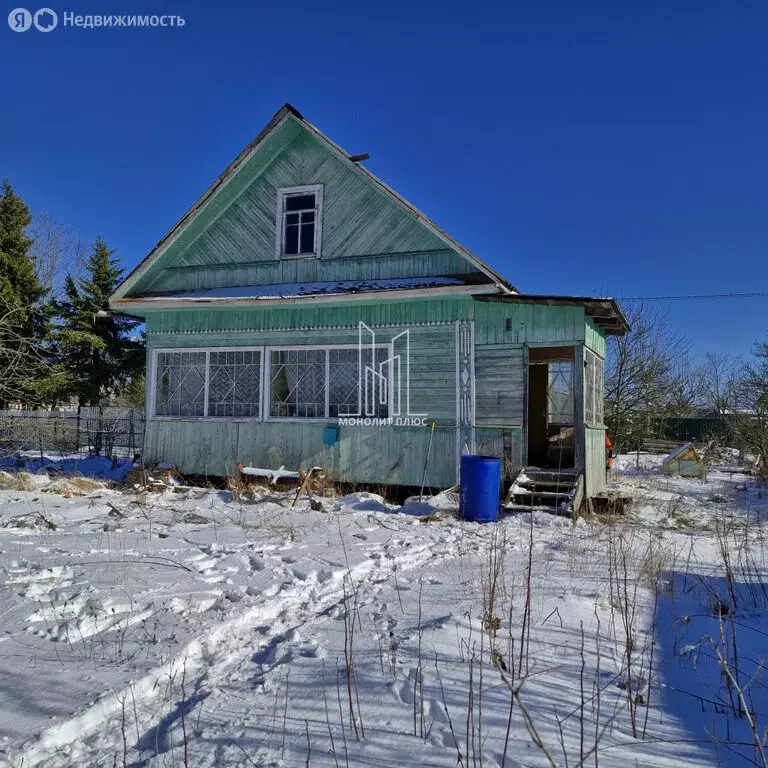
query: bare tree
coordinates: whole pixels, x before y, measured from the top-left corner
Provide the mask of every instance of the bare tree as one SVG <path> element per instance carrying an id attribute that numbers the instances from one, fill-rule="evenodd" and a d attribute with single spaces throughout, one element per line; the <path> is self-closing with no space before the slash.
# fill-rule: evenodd
<path id="1" fill-rule="evenodd" d="M 701 406 L 711 410 L 713 414 L 723 417 L 736 408 L 740 380 L 743 374 L 744 364 L 742 360 L 727 353 L 719 354 L 712 352 L 706 352 L 703 357 L 701 362 L 696 368 L 697 392 L 698 400 Z"/>
<path id="2" fill-rule="evenodd" d="M 643 439 L 652 435 L 656 420 L 672 414 L 672 409 L 688 408 L 693 401 L 693 394 L 690 390 L 690 376 L 687 369 L 689 342 L 670 325 L 667 310 L 640 303 L 631 303 L 623 307 L 632 330 L 626 335 L 609 339 L 606 364 L 606 423 L 615 445 L 624 450 L 638 448 Z"/>
<path id="3" fill-rule="evenodd" d="M 42 388 L 33 386 L 33 380 L 48 372 L 48 367 L 37 341 L 22 334 L 19 330 L 17 316 L 24 310 L 16 309 L 7 312 L 0 317 L 0 403 L 4 407 L 11 403 L 20 402 L 27 404 L 33 401 L 35 391 L 43 398 Z"/>
<path id="4" fill-rule="evenodd" d="M 739 447 L 747 449 L 757 460 L 758 470 L 764 477 L 768 476 L 768 339 L 756 343 L 753 361 L 743 367 L 741 377 L 736 389 L 736 407 L 730 418 L 732 433 Z"/>
<path id="5" fill-rule="evenodd" d="M 700 403 L 700 396 L 697 371 L 691 364 L 689 357 L 686 353 L 682 358 L 672 361 L 668 382 L 668 391 L 661 415 L 673 418 L 685 418 L 694 416 Z"/>
<path id="6" fill-rule="evenodd" d="M 61 222 L 54 216 L 43 210 L 37 213 L 28 228 L 28 236 L 33 239 L 29 254 L 40 284 L 56 298 L 61 294 L 67 274 L 77 275 L 88 256 L 89 249 L 88 244 L 67 225 Z"/>

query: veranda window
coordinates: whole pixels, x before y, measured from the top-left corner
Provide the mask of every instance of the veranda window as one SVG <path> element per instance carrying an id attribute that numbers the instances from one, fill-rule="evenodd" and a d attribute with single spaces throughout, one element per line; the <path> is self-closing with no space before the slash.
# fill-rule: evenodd
<path id="1" fill-rule="evenodd" d="M 155 416 L 178 416 L 201 417 L 205 415 L 206 352 L 158 352 L 156 360 L 155 389 Z"/>
<path id="2" fill-rule="evenodd" d="M 375 355 L 370 348 L 328 347 L 321 349 L 304 349 L 300 348 L 272 350 L 269 357 L 270 405 L 270 416 L 274 418 L 323 418 L 364 417 L 387 418 L 389 414 L 389 380 L 391 373 L 390 351 L 388 347 L 376 347 Z"/>
<path id="3" fill-rule="evenodd" d="M 386 418 L 390 415 L 392 364 L 390 347 L 327 346 L 319 348 L 305 347 L 261 349 L 158 350 L 155 354 L 152 400 L 156 417 L 239 419 L 283 418 L 316 419 L 358 417 Z M 265 415 L 261 405 L 266 399 Z"/>
<path id="4" fill-rule="evenodd" d="M 585 350 L 585 363 L 584 392 L 585 402 L 584 406 L 585 418 L 585 423 L 591 426 L 602 427 L 604 420 L 604 360 L 589 350 Z"/>
<path id="5" fill-rule="evenodd" d="M 157 351 L 154 384 L 154 416 L 201 418 L 261 418 L 261 349 L 238 350 L 222 349 L 202 351 Z"/>
<path id="6" fill-rule="evenodd" d="M 256 418 L 260 417 L 261 365 L 261 352 L 250 350 L 209 352 L 208 417 L 233 417 Z"/>
<path id="7" fill-rule="evenodd" d="M 548 366 L 547 410 L 549 424 L 568 425 L 573 425 L 573 363 L 571 359 L 567 361 L 550 361 Z"/>

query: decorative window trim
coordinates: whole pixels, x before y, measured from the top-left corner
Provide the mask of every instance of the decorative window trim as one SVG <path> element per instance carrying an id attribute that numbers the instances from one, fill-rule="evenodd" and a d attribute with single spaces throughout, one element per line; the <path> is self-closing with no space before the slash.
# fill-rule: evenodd
<path id="1" fill-rule="evenodd" d="M 329 416 L 329 390 L 328 386 L 329 374 L 329 351 L 347 349 L 359 350 L 359 344 L 315 345 L 294 345 L 265 346 L 263 355 L 262 398 L 261 412 L 265 422 L 294 422 L 307 423 L 336 422 L 341 418 L 346 417 Z M 281 351 L 325 351 L 325 415 L 321 417 L 272 416 L 272 353 Z M 393 366 L 390 365 L 387 380 L 388 391 L 393 392 L 394 380 Z M 393 398 L 389 396 L 387 404 L 387 416 L 381 418 L 393 418 Z M 394 346 L 391 342 L 386 344 L 376 344 L 377 348 L 387 347 L 389 359 L 393 356 Z"/>
<path id="2" fill-rule="evenodd" d="M 277 190 L 276 217 L 276 231 L 275 254 L 277 260 L 317 258 L 321 258 L 322 236 L 323 189 L 322 184 L 288 187 L 282 187 Z M 284 234 L 285 230 L 284 217 L 284 201 L 286 197 L 301 194 L 315 194 L 315 219 L 313 253 L 309 254 L 284 254 Z"/>
<path id="3" fill-rule="evenodd" d="M 215 346 L 211 347 L 187 347 L 151 348 L 151 367 L 149 373 L 149 419 L 163 421 L 178 421 L 187 420 L 221 422 L 256 422 L 263 421 L 263 400 L 265 365 L 265 352 L 263 346 Z M 210 380 L 210 354 L 213 352 L 258 352 L 260 356 L 259 361 L 260 389 L 258 397 L 259 411 L 259 416 L 208 416 Z M 156 414 L 157 398 L 157 363 L 158 355 L 164 353 L 168 354 L 179 353 L 205 353 L 204 415 L 200 416 L 190 415 L 160 415 Z"/>

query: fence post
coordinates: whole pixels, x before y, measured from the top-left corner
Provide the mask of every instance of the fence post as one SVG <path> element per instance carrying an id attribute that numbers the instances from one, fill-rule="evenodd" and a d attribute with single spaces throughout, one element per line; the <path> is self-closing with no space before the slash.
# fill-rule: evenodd
<path id="1" fill-rule="evenodd" d="M 80 437 L 81 423 L 81 406 L 78 401 L 77 412 L 76 424 L 75 437 L 75 453 L 79 455 L 80 453 L 80 445 L 81 441 Z"/>

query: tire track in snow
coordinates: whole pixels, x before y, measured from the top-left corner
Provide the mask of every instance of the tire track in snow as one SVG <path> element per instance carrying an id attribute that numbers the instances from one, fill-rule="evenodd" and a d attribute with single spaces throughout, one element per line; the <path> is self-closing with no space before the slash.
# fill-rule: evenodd
<path id="1" fill-rule="evenodd" d="M 157 725 L 158 715 L 157 698 L 162 695 L 164 701 L 168 681 L 173 678 L 176 692 L 183 669 L 188 692 L 206 690 L 215 692 L 231 667 L 239 662 L 253 662 L 256 628 L 264 630 L 257 638 L 262 647 L 274 650 L 296 630 L 315 619 L 321 619 L 344 600 L 344 581 L 350 577 L 356 584 L 380 572 L 399 572 L 444 561 L 456 555 L 455 550 L 415 534 L 396 536 L 398 545 L 406 550 L 392 557 L 387 551 L 394 542 L 386 542 L 366 552 L 366 560 L 351 567 L 333 572 L 330 578 L 320 583 L 317 573 L 267 590 L 267 599 L 207 632 L 205 637 L 192 640 L 174 658 L 119 692 L 107 693 L 82 713 L 44 730 L 35 742 L 25 745 L 5 766 L 69 765 L 74 756 L 67 749 L 81 742 L 86 754 L 94 755 L 84 742 L 96 735 L 107 736 L 116 746 L 121 738 L 122 699 L 126 701 L 128 711 L 132 710 L 134 698 L 144 732 Z M 278 662 L 268 671 L 272 671 L 283 662 Z"/>

